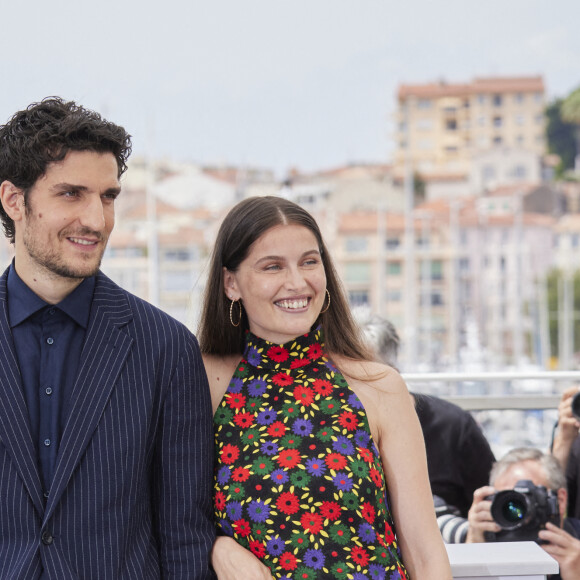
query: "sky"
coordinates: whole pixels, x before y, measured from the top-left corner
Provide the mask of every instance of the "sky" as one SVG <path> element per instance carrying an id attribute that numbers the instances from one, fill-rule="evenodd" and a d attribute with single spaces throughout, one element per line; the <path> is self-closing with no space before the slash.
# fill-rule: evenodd
<path id="1" fill-rule="evenodd" d="M 310 172 L 356 162 L 386 162 L 391 161 L 397 86 L 401 83 L 420 83 L 436 81 L 467 82 L 480 76 L 543 75 L 548 98 L 563 97 L 580 85 L 580 0 L 445 0 L 438 2 L 423 0 L 203 0 L 103 0 L 88 2 L 65 0 L 0 0 L 0 124 L 18 110 L 51 94 L 72 99 L 124 126 L 133 136 L 134 154 L 211 164 L 225 164 L 273 169 L 281 177 L 291 168 Z"/>

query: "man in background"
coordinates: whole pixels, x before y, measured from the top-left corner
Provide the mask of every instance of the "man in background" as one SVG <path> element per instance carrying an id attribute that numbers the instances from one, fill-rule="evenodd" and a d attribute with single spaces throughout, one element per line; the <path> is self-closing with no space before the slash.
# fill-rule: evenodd
<path id="1" fill-rule="evenodd" d="M 0 278 L 0 529 L 0 579 L 9 580 L 140 580 L 209 578 L 208 557 L 214 538 L 211 503 L 213 442 L 209 391 L 196 339 L 183 325 L 117 286 L 98 269 L 114 222 L 114 207 L 132 144 L 125 130 L 73 102 L 50 97 L 19 112 L 0 128 L 0 215 L 5 234 L 14 245 L 14 260 Z"/>

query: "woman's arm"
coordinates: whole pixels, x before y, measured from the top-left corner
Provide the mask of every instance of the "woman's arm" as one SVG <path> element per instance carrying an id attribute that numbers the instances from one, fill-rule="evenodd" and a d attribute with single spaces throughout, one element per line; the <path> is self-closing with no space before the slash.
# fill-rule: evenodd
<path id="1" fill-rule="evenodd" d="M 412 399 L 402 378 L 394 369 L 375 363 L 359 363 L 359 370 L 351 366 L 348 373 L 350 377 L 369 376 L 368 381 L 349 378 L 349 383 L 361 400 L 366 410 L 370 427 L 380 452 L 386 479 L 399 544 L 401 548 L 404 563 L 412 579 L 420 580 L 450 580 L 452 576 L 446 550 L 438 528 L 428 475 L 424 441 L 419 421 L 414 408 Z"/>
<path id="2" fill-rule="evenodd" d="M 219 580 L 273 580 L 270 571 L 254 554 L 237 543 L 234 539 L 227 536 L 217 536 L 211 555 L 211 562 Z"/>

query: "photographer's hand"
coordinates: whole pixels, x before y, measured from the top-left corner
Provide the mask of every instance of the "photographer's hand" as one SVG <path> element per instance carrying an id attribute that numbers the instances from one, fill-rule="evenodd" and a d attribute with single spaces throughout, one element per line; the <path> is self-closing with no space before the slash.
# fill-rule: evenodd
<path id="1" fill-rule="evenodd" d="M 485 499 L 495 492 L 494 487 L 486 486 L 475 490 L 473 497 L 473 502 L 469 511 L 468 516 L 469 527 L 466 538 L 466 543 L 480 543 L 485 542 L 484 531 L 494 532 L 498 532 L 502 529 L 493 519 L 490 512 L 491 504 L 491 500 Z"/>
<path id="2" fill-rule="evenodd" d="M 540 539 L 547 541 L 547 544 L 541 544 L 541 547 L 551 556 L 558 561 L 560 568 L 560 573 L 562 580 L 577 580 L 580 576 L 580 540 L 576 539 L 572 536 L 562 529 L 551 523 L 546 523 L 546 529 L 539 532 Z"/>
<path id="3" fill-rule="evenodd" d="M 578 435 L 580 424 L 576 418 L 572 415 L 572 399 L 580 390 L 579 386 L 573 386 L 565 390 L 562 395 L 558 408 L 558 425 L 554 439 L 552 449 L 552 453 L 559 461 L 564 471 L 566 470 L 567 463 L 571 447 L 573 442 Z"/>

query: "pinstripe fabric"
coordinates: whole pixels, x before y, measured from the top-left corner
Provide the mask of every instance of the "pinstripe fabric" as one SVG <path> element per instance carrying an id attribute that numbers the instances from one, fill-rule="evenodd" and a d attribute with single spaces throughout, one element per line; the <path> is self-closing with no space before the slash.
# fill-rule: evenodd
<path id="1" fill-rule="evenodd" d="M 0 279 L 0 580 L 36 580 L 43 567 L 50 580 L 151 580 L 161 578 L 190 579 L 212 578 L 208 568 L 208 556 L 214 537 L 211 503 L 213 444 L 209 390 L 196 340 L 184 326 L 147 303 L 125 292 L 102 274 L 98 275 L 86 338 L 60 444 L 55 474 L 48 499 L 44 500 L 14 348 L 8 324 L 6 304 L 6 272 Z M 53 539 L 45 544 L 41 539 L 43 532 L 48 532 Z"/>

